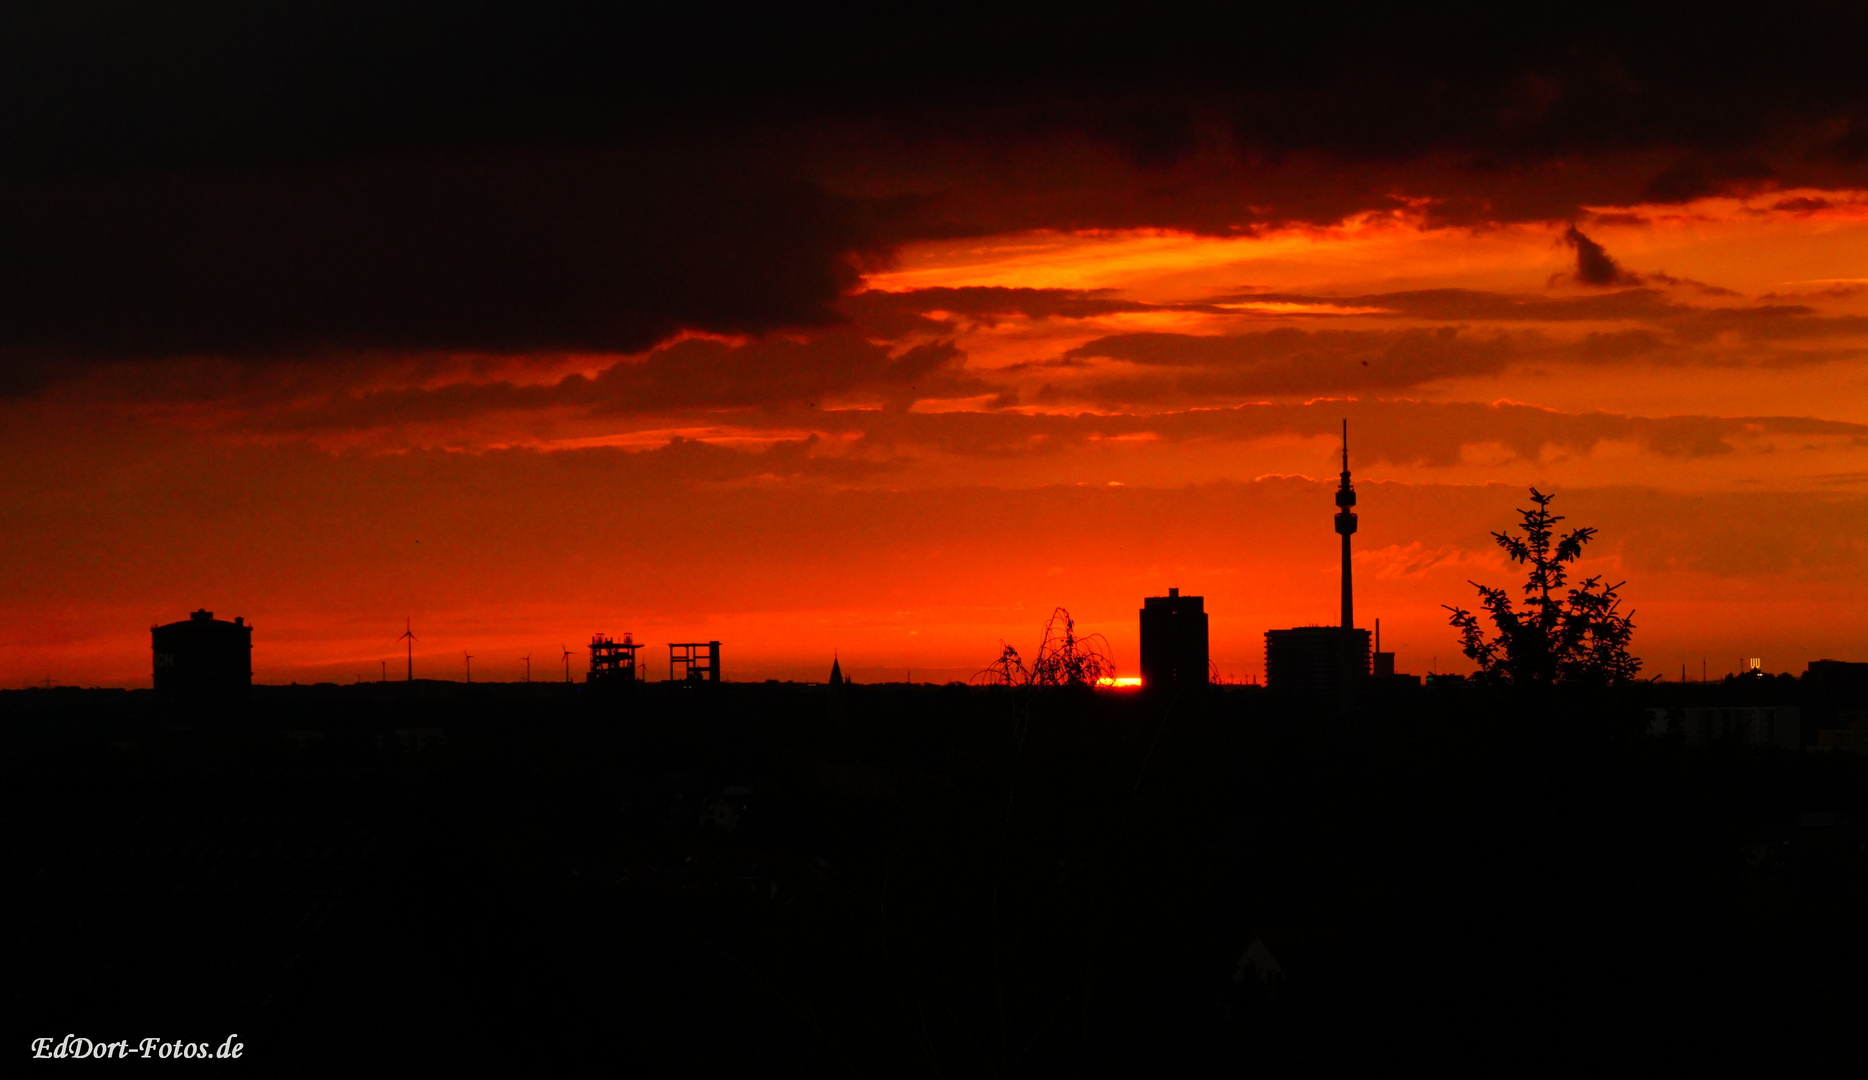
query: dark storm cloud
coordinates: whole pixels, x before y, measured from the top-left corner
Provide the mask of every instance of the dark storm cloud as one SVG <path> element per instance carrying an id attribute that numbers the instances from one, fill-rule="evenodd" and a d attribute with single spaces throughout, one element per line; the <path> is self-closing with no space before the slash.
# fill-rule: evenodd
<path id="1" fill-rule="evenodd" d="M 688 340 L 650 354 L 645 360 L 617 363 L 598 374 L 585 391 L 568 380 L 564 386 L 572 397 L 585 397 L 602 413 L 652 413 L 686 409 L 739 408 L 777 404 L 821 402 L 821 397 L 869 390 L 904 408 L 917 396 L 988 392 L 988 388 L 960 371 L 965 357 L 949 342 L 920 345 L 892 357 L 887 349 L 851 335 L 831 335 L 812 341 L 769 340 L 736 347 L 709 340 Z"/>
<path id="2" fill-rule="evenodd" d="M 902 316 L 921 320 L 917 330 L 952 330 L 952 324 L 906 313 L 958 309 L 978 319 L 1055 314 L 1083 317 L 1135 305 L 1059 290 L 959 290 L 862 295 L 855 326 L 733 343 L 695 337 L 548 383 L 516 381 L 458 366 L 411 364 L 372 381 L 369 363 L 279 365 L 273 379 L 240 364 L 123 364 L 98 379 L 86 397 L 149 400 L 221 410 L 237 430 L 304 433 L 383 430 L 505 414 L 678 419 L 737 412 L 744 423 L 791 423 L 824 407 L 869 402 L 898 412 L 918 400 L 995 397 L 986 408 L 1092 406 L 1100 410 L 1228 405 L 1255 398 L 1394 393 L 1442 380 L 1487 375 L 1524 364 L 1650 365 L 1678 367 L 1807 366 L 1858 357 L 1868 318 L 1822 315 L 1805 305 L 1773 304 L 1723 308 L 1676 304 L 1654 290 L 1554 299 L 1447 290 L 1343 298 L 1287 297 L 1293 301 L 1363 307 L 1462 321 L 1476 317 L 1504 321 L 1624 320 L 1645 324 L 1559 339 L 1545 329 L 1477 330 L 1455 324 L 1436 328 L 1311 330 L 1293 327 L 1220 335 L 1143 332 L 1102 336 L 1048 360 L 973 371 L 949 338 L 905 347 L 870 339 L 877 323 Z M 1119 361 L 1140 371 L 1109 370 L 1103 361 Z"/>
<path id="3" fill-rule="evenodd" d="M 295 405 L 253 411 L 230 421 L 236 429 L 263 432 L 319 433 L 373 430 L 465 420 L 497 414 L 566 412 L 582 416 L 688 418 L 725 412 L 766 416 L 796 408 L 808 415 L 835 398 L 856 395 L 895 409 L 907 408 L 916 398 L 989 394 L 996 389 L 963 372 L 965 356 L 949 342 L 924 343 L 896 353 L 847 331 L 804 340 L 774 338 L 738 345 L 705 339 L 687 339 L 638 357 L 614 362 L 590 377 L 577 373 L 548 384 L 460 381 L 433 388 L 399 388 L 357 393 L 323 393 Z"/>
<path id="4" fill-rule="evenodd" d="M 1119 314 L 1151 312 L 1192 312 L 1223 315 L 1233 313 L 1212 302 L 1155 303 L 1118 298 L 1114 290 L 975 286 L 971 287 L 939 287 L 900 291 L 867 290 L 847 297 L 839 303 L 838 310 L 866 333 L 897 338 L 915 334 L 951 335 L 967 327 L 994 327 L 1012 318 L 1082 320 Z"/>
<path id="5" fill-rule="evenodd" d="M 1136 333 L 1104 337 L 1066 352 L 1065 359 L 1106 358 L 1168 371 L 1143 377 L 1102 379 L 1061 391 L 1067 399 L 1133 404 L 1203 398 L 1328 393 L 1408 387 L 1434 379 L 1496 372 L 1510 362 L 1514 349 L 1503 336 L 1477 337 L 1449 327 L 1436 330 L 1370 331 L 1312 331 L 1284 328 L 1248 334 L 1202 336 L 1166 333 Z"/>
<path id="6" fill-rule="evenodd" d="M 645 467 L 648 474 L 662 481 L 729 482 L 756 478 L 825 480 L 844 483 L 871 479 L 890 470 L 890 464 L 848 456 L 832 456 L 819 453 L 821 440 L 814 434 L 804 439 L 782 440 L 760 449 L 738 450 L 698 440 L 676 437 L 660 448 L 648 451 L 612 451 L 617 466 L 627 468 Z"/>
<path id="7" fill-rule="evenodd" d="M 1261 403 L 1140 415 L 1083 414 L 1079 415 L 961 412 L 930 414 L 835 414 L 822 422 L 852 424 L 864 432 L 861 443 L 880 455 L 925 446 L 960 456 L 987 458 L 1057 454 L 1096 440 L 1145 434 L 1166 442 L 1299 436 L 1334 439 L 1344 418 L 1350 421 L 1360 461 L 1401 466 L 1450 466 L 1460 464 L 1467 446 L 1494 446 L 1521 460 L 1540 461 L 1547 450 L 1583 455 L 1603 441 L 1626 442 L 1663 457 L 1685 459 L 1725 456 L 1756 440 L 1777 437 L 1841 440 L 1868 446 L 1868 425 L 1800 417 L 1640 417 L 1608 412 L 1573 413 L 1514 404 L 1333 400 L 1307 403 Z"/>
<path id="8" fill-rule="evenodd" d="M 1277 303 L 1335 307 L 1347 309 L 1376 309 L 1377 313 L 1435 320 L 1520 321 L 1550 322 L 1649 319 L 1688 314 L 1701 310 L 1674 301 L 1661 289 L 1626 289 L 1604 294 L 1573 296 L 1503 293 L 1450 288 L 1339 296 L 1270 292 L 1245 293 L 1218 298 L 1215 303 Z"/>
<path id="9" fill-rule="evenodd" d="M 1161 305 L 1117 298 L 1111 290 L 1084 290 L 1000 287 L 937 287 L 898 292 L 867 290 L 848 297 L 839 306 L 860 324 L 899 332 L 941 324 L 923 317 L 935 313 L 963 317 L 983 325 L 993 325 L 1011 317 L 1085 319 L 1115 314 L 1162 310 L 1220 311 L 1210 305 Z"/>
<path id="10" fill-rule="evenodd" d="M 1533 322 L 1628 321 L 1645 323 L 1673 334 L 1679 343 L 1705 341 L 1726 333 L 1750 341 L 1841 338 L 1868 334 L 1868 319 L 1850 315 L 1827 315 L 1807 304 L 1775 302 L 1717 306 L 1681 302 L 1660 289 L 1637 288 L 1584 296 L 1549 296 L 1456 289 L 1423 290 L 1341 296 L 1267 292 L 1249 293 L 1218 298 L 1216 304 L 1282 303 L 1339 308 L 1365 318 L 1402 317 L 1455 322 Z M 1691 286 L 1696 292 L 1719 296 L 1731 295 L 1729 290 L 1652 274 L 1654 278 Z M 1295 317 L 1280 311 L 1280 318 Z"/>
<path id="11" fill-rule="evenodd" d="M 1287 327 L 1241 334 L 1209 335 L 1151 332 L 1108 335 L 1069 350 L 1054 361 L 1007 368 L 998 376 L 1055 367 L 1062 373 L 1096 359 L 1118 360 L 1147 370 L 1133 375 L 1091 372 L 1080 378 L 1050 382 L 1028 398 L 1034 404 L 1088 403 L 1106 408 L 1236 402 L 1242 398 L 1391 392 L 1442 380 L 1491 374 L 1531 362 L 1613 365 L 1634 362 L 1685 367 L 1808 366 L 1859 357 L 1868 331 L 1868 318 L 1850 315 L 1830 316 L 1804 305 L 1776 304 L 1712 307 L 1677 303 L 1656 290 L 1640 289 L 1595 296 L 1548 298 L 1447 290 L 1326 298 L 1287 294 L 1253 294 L 1252 299 L 1379 309 L 1391 316 L 1467 321 L 1629 321 L 1645 325 L 1562 339 L 1542 329 L 1487 331 L 1452 325 L 1437 328 L 1313 330 Z"/>
<path id="12" fill-rule="evenodd" d="M 1694 19 L 1585 4 L 1556 24 L 1487 7 L 1423 18 L 1404 8 L 1346 18 L 1339 9 L 1102 5 L 1013 10 L 664 7 L 536 3 L 326 2 L 17 5 L 0 12 L 0 393 L 26 391 L 100 356 L 300 357 L 325 351 L 632 352 L 682 329 L 748 334 L 831 323 L 856 273 L 906 240 L 1028 228 L 1170 227 L 1222 231 L 1406 206 L 1394 193 L 1427 195 L 1439 220 L 1578 219 L 1581 207 L 1687 196 L 1731 184 L 1845 182 L 1868 175 L 1868 73 L 1856 55 L 1868 11 L 1822 4 L 1773 4 Z"/>
<path id="13" fill-rule="evenodd" d="M 139 3 L 122 1 L 8 7 L 0 23 L 0 163 L 46 174 L 214 163 L 283 164 L 411 146 L 483 146 L 491 142 L 634 142 L 646 131 L 810 119 L 887 120 L 911 137 L 956 135 L 1018 143 L 1058 131 L 1105 140 L 1143 168 L 1169 165 L 1202 151 L 1216 126 L 1240 145 L 1274 155 L 1316 150 L 1366 162 L 1445 150 L 1474 154 L 1498 165 L 1665 145 L 1683 152 L 1640 183 L 1658 190 L 1692 190 L 1768 171 L 1756 143 L 1798 120 L 1854 120 L 1868 90 L 1857 56 L 1868 16 L 1851 6 L 1817 2 L 1726 6 L 1715 19 L 1606 3 L 1572 3 L 1560 21 L 1483 4 L 1441 6 L 1430 19 L 1408 9 L 1168 3 L 1142 12 L 1121 3 L 981 7 L 896 5 L 863 11 L 808 3 L 761 10 L 721 4 L 647 6 L 423 0 Z M 1863 142 L 1861 131 L 1838 126 L 1825 145 L 1834 157 Z"/>
<path id="14" fill-rule="evenodd" d="M 1603 246 L 1582 233 L 1572 223 L 1564 235 L 1564 242 L 1574 250 L 1576 255 L 1574 279 L 1583 284 L 1598 286 L 1639 284 L 1640 276 L 1629 273 L 1611 258 Z"/>
<path id="15" fill-rule="evenodd" d="M 717 170 L 634 159 L 621 153 L 537 153 L 489 158 L 373 162 L 309 171 L 45 186 L 0 203 L 0 339 L 17 358 L 51 360 L 180 355 L 240 357 L 303 356 L 325 350 L 631 353 L 642 351 L 683 327 L 748 333 L 832 320 L 830 305 L 857 277 L 844 255 L 861 245 L 860 208 L 807 186 L 770 179 L 742 181 Z"/>

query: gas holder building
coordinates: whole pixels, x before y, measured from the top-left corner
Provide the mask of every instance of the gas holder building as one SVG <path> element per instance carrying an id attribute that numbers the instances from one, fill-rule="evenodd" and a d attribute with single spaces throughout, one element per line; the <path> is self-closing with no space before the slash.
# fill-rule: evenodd
<path id="1" fill-rule="evenodd" d="M 213 618 L 213 612 L 203 609 L 192 612 L 189 619 L 152 627 L 153 678 L 155 693 L 161 698 L 193 700 L 236 697 L 249 693 L 252 682 L 252 627 L 239 616 L 230 622 Z"/>

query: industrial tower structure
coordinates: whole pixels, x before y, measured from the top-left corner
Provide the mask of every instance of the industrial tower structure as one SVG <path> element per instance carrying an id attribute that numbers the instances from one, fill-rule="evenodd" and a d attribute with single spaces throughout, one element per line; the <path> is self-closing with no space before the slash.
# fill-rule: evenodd
<path id="1" fill-rule="evenodd" d="M 632 684 L 641 680 L 642 675 L 638 667 L 636 654 L 641 645 L 633 641 L 633 636 L 627 632 L 621 642 L 601 633 L 593 635 L 589 645 L 590 665 L 586 682 L 606 684 Z"/>

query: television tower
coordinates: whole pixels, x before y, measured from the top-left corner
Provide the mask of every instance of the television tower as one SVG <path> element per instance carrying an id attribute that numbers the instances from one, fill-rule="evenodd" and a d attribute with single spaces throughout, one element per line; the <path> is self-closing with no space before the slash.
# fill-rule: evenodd
<path id="1" fill-rule="evenodd" d="M 1347 419 L 1343 423 L 1342 446 L 1342 470 L 1335 502 L 1339 509 L 1335 517 L 1335 531 L 1341 536 L 1341 626 L 1345 631 L 1354 627 L 1350 536 L 1357 530 L 1357 517 L 1351 508 L 1356 505 L 1356 497 L 1351 479 L 1347 453 Z"/>

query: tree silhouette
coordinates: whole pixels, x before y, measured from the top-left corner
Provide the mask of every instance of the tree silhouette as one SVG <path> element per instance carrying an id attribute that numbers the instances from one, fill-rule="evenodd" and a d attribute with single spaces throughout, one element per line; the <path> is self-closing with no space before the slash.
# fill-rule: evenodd
<path id="1" fill-rule="evenodd" d="M 1625 582 L 1607 585 L 1597 575 L 1566 591 L 1567 565 L 1576 561 L 1597 530 L 1585 526 L 1557 538 L 1554 525 L 1565 519 L 1548 511 L 1553 496 L 1529 489 L 1534 508 L 1520 510 L 1524 537 L 1498 532 L 1492 536 L 1514 562 L 1530 566 L 1521 612 L 1515 609 L 1507 590 L 1472 583 L 1497 633 L 1489 639 L 1477 613 L 1448 605 L 1451 625 L 1461 632 L 1463 653 L 1480 667 L 1475 680 L 1507 685 L 1530 686 L 1564 683 L 1603 686 L 1630 682 L 1641 666 L 1628 652 L 1633 612 L 1620 614 L 1618 590 Z"/>
<path id="2" fill-rule="evenodd" d="M 1102 678 L 1115 676 L 1115 666 L 1107 655 L 1108 643 L 1101 633 L 1080 638 L 1075 635 L 1073 618 L 1065 608 L 1057 607 L 1047 622 L 1039 651 L 1030 669 L 1029 684 L 1037 686 L 1065 686 L 1094 685 Z"/>
<path id="3" fill-rule="evenodd" d="M 1002 652 L 998 660 L 975 674 L 970 681 L 978 685 L 1023 686 L 1030 682 L 1030 674 L 1016 649 L 1001 639 Z"/>

